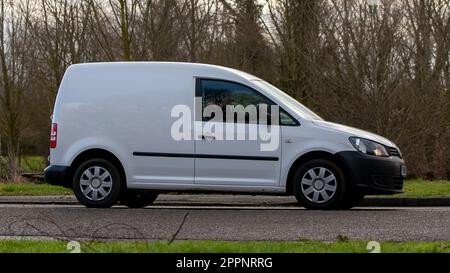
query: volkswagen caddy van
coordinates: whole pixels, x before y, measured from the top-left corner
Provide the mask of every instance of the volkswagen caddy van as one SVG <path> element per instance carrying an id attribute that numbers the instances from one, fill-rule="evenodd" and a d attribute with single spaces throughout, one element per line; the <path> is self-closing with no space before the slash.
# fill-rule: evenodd
<path id="1" fill-rule="evenodd" d="M 406 167 L 399 148 L 386 138 L 366 131 L 326 121 L 287 94 L 263 80 L 238 70 L 205 64 L 148 62 L 144 63 L 101 63 L 72 65 L 66 71 L 57 95 L 52 121 L 50 144 L 50 166 L 45 169 L 46 180 L 50 183 L 72 188 L 79 202 L 87 207 L 106 208 L 118 203 L 134 208 L 149 206 L 161 192 L 201 192 L 294 195 L 301 206 L 311 209 L 347 209 L 356 205 L 367 195 L 402 193 Z M 256 118 L 250 118 L 250 109 L 256 110 Z"/>

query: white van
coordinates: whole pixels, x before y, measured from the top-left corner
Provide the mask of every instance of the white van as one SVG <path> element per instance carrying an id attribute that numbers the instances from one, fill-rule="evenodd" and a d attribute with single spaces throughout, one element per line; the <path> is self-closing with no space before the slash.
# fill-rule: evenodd
<path id="1" fill-rule="evenodd" d="M 256 77 L 234 69 L 204 64 L 150 62 L 146 63 L 105 63 L 72 65 L 66 72 L 57 95 L 52 122 L 50 164 L 45 171 L 46 180 L 50 183 L 71 187 L 80 203 L 88 207 L 109 208 L 118 202 L 129 207 L 143 207 L 151 204 L 160 192 L 208 192 L 294 195 L 302 206 L 312 209 L 330 209 L 349 208 L 359 203 L 365 195 L 401 193 L 406 170 L 400 151 L 394 143 L 380 136 L 361 130 L 325 121 L 300 103 L 275 87 Z M 256 104 L 258 119 L 250 118 L 249 107 Z M 234 112 L 226 118 L 216 111 L 223 110 L 228 111 L 234 107 Z"/>

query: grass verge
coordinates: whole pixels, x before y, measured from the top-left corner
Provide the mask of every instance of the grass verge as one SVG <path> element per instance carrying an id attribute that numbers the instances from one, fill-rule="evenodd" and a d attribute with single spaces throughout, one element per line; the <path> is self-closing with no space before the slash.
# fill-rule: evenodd
<path id="1" fill-rule="evenodd" d="M 450 181 L 443 181 L 445 180 L 437 181 L 430 181 L 417 179 L 415 180 L 411 180 L 405 181 L 404 186 L 404 193 L 396 195 L 390 196 L 393 197 L 450 197 Z"/>
<path id="2" fill-rule="evenodd" d="M 82 253 L 368 253 L 367 246 L 368 242 L 360 241 L 335 242 L 331 243 L 311 241 L 301 242 L 234 242 L 212 241 L 176 241 L 171 244 L 164 242 L 154 242 L 150 243 L 138 242 L 110 242 L 106 243 L 92 242 L 85 242 L 80 244 Z M 67 253 L 71 251 L 67 249 L 67 242 L 55 241 L 4 240 L 0 242 L 0 252 L 5 253 Z M 381 247 L 380 251 L 384 253 L 435 253 L 450 252 L 450 242 L 380 242 Z"/>
<path id="3" fill-rule="evenodd" d="M 19 183 L 0 183 L 0 196 L 44 196 L 65 195 L 69 195 L 73 194 L 72 190 L 63 187 L 46 184 Z"/>
<path id="4" fill-rule="evenodd" d="M 20 165 L 21 169 L 27 172 L 42 172 L 46 166 L 47 164 L 47 159 L 43 157 L 35 156 L 24 156 L 26 157 L 22 157 L 20 161 Z"/>

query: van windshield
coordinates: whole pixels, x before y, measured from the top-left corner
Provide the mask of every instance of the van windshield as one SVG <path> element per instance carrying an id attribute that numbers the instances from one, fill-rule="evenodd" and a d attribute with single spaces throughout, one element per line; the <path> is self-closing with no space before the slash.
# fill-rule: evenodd
<path id="1" fill-rule="evenodd" d="M 322 118 L 302 104 L 276 87 L 262 80 L 253 80 L 252 82 L 256 84 L 260 88 L 269 93 L 274 95 L 277 99 L 294 111 L 303 118 L 311 120 L 323 120 Z"/>

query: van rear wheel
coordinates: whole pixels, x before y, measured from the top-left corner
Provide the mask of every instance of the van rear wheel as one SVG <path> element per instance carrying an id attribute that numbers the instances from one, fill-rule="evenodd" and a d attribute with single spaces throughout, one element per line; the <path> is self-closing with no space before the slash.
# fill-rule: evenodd
<path id="1" fill-rule="evenodd" d="M 74 193 L 79 202 L 83 205 L 90 208 L 109 208 L 117 203 L 121 190 L 121 180 L 119 172 L 115 165 L 104 159 L 99 158 L 95 159 L 91 159 L 81 164 L 74 173 L 73 186 Z"/>
<path id="2" fill-rule="evenodd" d="M 157 199 L 159 193 L 147 191 L 129 191 L 125 193 L 123 197 L 121 197 L 120 203 L 130 208 L 143 208 L 150 205 Z"/>
<path id="3" fill-rule="evenodd" d="M 300 167 L 294 177 L 294 193 L 296 198 L 301 205 L 308 209 L 340 209 L 345 197 L 346 183 L 344 175 L 340 168 L 336 164 L 331 161 L 322 159 L 315 159 L 307 162 Z"/>

